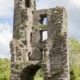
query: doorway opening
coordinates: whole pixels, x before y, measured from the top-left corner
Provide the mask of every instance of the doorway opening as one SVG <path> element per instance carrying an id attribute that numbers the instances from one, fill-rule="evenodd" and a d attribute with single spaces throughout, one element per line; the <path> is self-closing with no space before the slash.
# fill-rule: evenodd
<path id="1" fill-rule="evenodd" d="M 31 66 L 27 66 L 26 69 L 25 67 L 21 73 L 20 78 L 20 80 L 43 80 L 43 73 L 41 67 L 42 66 L 36 65 L 29 65 Z"/>

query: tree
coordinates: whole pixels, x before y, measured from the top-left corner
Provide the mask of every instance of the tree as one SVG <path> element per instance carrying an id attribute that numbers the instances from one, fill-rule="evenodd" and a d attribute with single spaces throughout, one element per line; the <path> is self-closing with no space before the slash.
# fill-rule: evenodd
<path id="1" fill-rule="evenodd" d="M 74 38 L 69 38 L 69 52 L 70 62 L 70 66 L 80 65 L 80 44 L 79 40 L 77 40 Z"/>
<path id="2" fill-rule="evenodd" d="M 10 64 L 10 59 L 4 58 L 6 59 L 0 59 L 0 80 L 10 80 L 10 69 L 11 71 Z"/>
<path id="3" fill-rule="evenodd" d="M 73 38 L 69 38 L 69 55 L 70 69 L 70 80 L 79 80 L 80 74 L 80 70 L 79 72 L 80 68 L 80 44 L 79 40 L 76 40 L 76 39 L 72 37 Z"/>

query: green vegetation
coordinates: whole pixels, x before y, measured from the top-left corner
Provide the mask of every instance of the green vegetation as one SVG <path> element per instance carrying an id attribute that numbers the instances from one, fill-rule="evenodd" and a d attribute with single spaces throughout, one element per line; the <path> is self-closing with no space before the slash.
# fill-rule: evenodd
<path id="1" fill-rule="evenodd" d="M 38 69 L 38 71 L 34 77 L 34 80 L 43 80 L 43 73 L 41 68 L 39 71 Z"/>
<path id="2" fill-rule="evenodd" d="M 79 66 L 78 65 L 80 66 L 80 44 L 79 40 L 77 40 L 74 38 L 70 38 L 69 41 L 69 47 L 70 59 L 70 66 L 77 66 L 75 65 Z"/>
<path id="3" fill-rule="evenodd" d="M 79 40 L 77 40 L 74 38 L 69 38 L 69 47 L 70 61 L 70 77 L 71 75 L 70 80 L 80 80 L 80 44 Z M 5 59 L 7 58 L 4 59 L 0 59 L 0 80 L 10 80 L 10 59 Z M 36 73 L 36 74 L 34 78 L 34 80 L 43 80 L 43 73 L 41 69 Z"/>
<path id="4" fill-rule="evenodd" d="M 80 70 L 79 72 L 80 68 L 80 44 L 79 40 L 76 40 L 76 39 L 72 37 L 72 38 L 69 39 L 69 53 L 70 55 L 69 56 L 70 60 L 69 58 L 70 62 L 70 76 L 71 74 L 70 80 L 80 80 Z"/>
<path id="5" fill-rule="evenodd" d="M 20 40 L 23 36 L 23 33 L 21 31 L 19 34 L 19 38 Z"/>
<path id="6" fill-rule="evenodd" d="M 24 25 L 19 25 L 19 28 L 24 28 Z"/>
<path id="7" fill-rule="evenodd" d="M 32 29 L 34 29 L 34 25 L 32 25 Z"/>
<path id="8" fill-rule="evenodd" d="M 43 30 L 44 29 L 48 26 L 45 24 L 40 24 L 40 26 Z"/>
<path id="9" fill-rule="evenodd" d="M 5 58 L 6 59 L 0 59 L 0 80 L 10 80 L 10 60 Z"/>
<path id="10" fill-rule="evenodd" d="M 70 67 L 70 80 L 79 80 L 77 69 L 77 67 Z"/>
<path id="11" fill-rule="evenodd" d="M 35 80 L 43 80 L 43 78 L 42 77 L 39 77 L 35 78 Z"/>

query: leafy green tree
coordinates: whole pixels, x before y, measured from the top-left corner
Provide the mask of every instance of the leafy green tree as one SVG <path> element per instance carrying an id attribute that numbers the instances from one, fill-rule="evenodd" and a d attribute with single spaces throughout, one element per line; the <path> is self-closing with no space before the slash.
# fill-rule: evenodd
<path id="1" fill-rule="evenodd" d="M 70 59 L 70 66 L 72 66 L 79 65 L 80 67 L 80 44 L 79 40 L 77 40 L 74 38 L 70 38 L 69 41 L 69 51 L 70 57 L 69 55 Z"/>
<path id="2" fill-rule="evenodd" d="M 70 67 L 70 80 L 79 80 L 78 77 L 77 68 L 75 67 Z"/>
<path id="3" fill-rule="evenodd" d="M 11 71 L 10 64 L 10 59 L 4 58 L 6 59 L 0 59 L 0 80 L 10 80 L 10 69 Z"/>
<path id="4" fill-rule="evenodd" d="M 79 40 L 74 39 L 76 38 L 71 37 L 70 39 L 69 37 L 69 55 L 70 69 L 70 77 L 71 75 L 70 80 L 79 80 L 80 74 L 80 70 L 79 72 L 80 68 L 80 44 Z"/>

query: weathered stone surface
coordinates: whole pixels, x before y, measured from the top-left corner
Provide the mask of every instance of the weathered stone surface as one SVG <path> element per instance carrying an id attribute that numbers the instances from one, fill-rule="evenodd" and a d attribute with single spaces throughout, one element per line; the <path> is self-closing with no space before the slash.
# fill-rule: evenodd
<path id="1" fill-rule="evenodd" d="M 67 14 L 66 10 L 62 7 L 58 7 L 50 9 L 36 10 L 36 7 L 35 0 L 15 0 L 15 4 L 14 19 L 14 23 L 13 38 L 10 44 L 11 52 L 11 80 L 34 80 L 34 76 L 39 69 L 42 68 L 44 76 L 44 80 L 69 80 L 69 69 L 68 52 L 68 48 L 67 31 L 67 27 L 68 29 L 67 22 Z M 48 39 L 43 41 L 42 38 L 42 33 L 45 31 L 47 31 L 48 35 Z M 45 18 L 47 18 L 47 22 L 45 26 L 43 23 L 44 18 Z"/>

